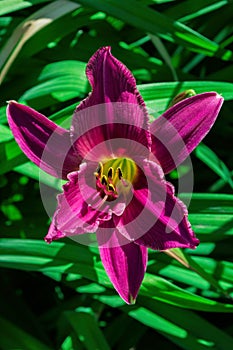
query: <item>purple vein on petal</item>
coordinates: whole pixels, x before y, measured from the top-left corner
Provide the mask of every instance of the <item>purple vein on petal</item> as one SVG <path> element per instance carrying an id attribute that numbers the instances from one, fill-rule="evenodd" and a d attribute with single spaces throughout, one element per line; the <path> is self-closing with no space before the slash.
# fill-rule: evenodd
<path id="1" fill-rule="evenodd" d="M 134 303 L 136 298 L 146 270 L 148 253 L 147 252 L 147 248 L 133 243 L 129 243 L 121 246 L 109 247 L 111 248 L 102 246 L 99 248 L 100 252 L 101 259 L 105 269 L 113 285 L 121 297 L 126 303 L 130 304 Z M 117 241 L 118 239 L 119 233 L 117 229 L 112 233 Z M 97 231 L 97 239 L 102 240 L 101 236 L 100 238 L 101 233 Z"/>
<path id="2" fill-rule="evenodd" d="M 148 183 L 155 184 L 150 186 L 149 199 L 147 206 L 147 210 L 146 217 L 148 221 L 151 221 L 151 227 L 139 238 L 135 242 L 140 245 L 157 250 L 164 250 L 178 247 L 183 248 L 188 248 L 195 249 L 199 242 L 194 233 L 188 220 L 188 212 L 184 203 L 176 197 L 175 198 L 174 188 L 168 181 L 158 181 L 155 175 L 157 173 L 156 166 L 157 165 L 152 162 L 144 169 Z M 137 193 L 137 200 L 140 202 L 145 203 L 145 192 L 143 191 Z"/>
<path id="3" fill-rule="evenodd" d="M 164 173 L 168 173 L 182 163 L 207 134 L 213 125 L 217 117 L 223 102 L 223 98 L 215 92 L 206 92 L 186 99 L 176 104 L 170 108 L 162 115 L 152 123 L 150 128 L 152 136 L 152 151 L 162 166 Z"/>
<path id="4" fill-rule="evenodd" d="M 121 138 L 134 140 L 141 144 L 146 148 L 150 148 L 151 141 L 149 130 L 149 121 L 148 116 L 144 102 L 136 87 L 136 82 L 131 72 L 119 61 L 111 54 L 110 47 L 103 47 L 96 52 L 91 58 L 87 66 L 86 73 L 92 87 L 92 93 L 77 107 L 73 118 L 72 127 L 72 140 L 77 150 L 85 157 L 86 153 L 94 148 L 96 144 L 112 139 Z"/>
<path id="5" fill-rule="evenodd" d="M 7 110 L 8 121 L 15 138 L 20 147 L 27 157 L 43 170 L 53 176 L 66 179 L 69 172 L 78 169 L 79 161 L 79 157 L 71 146 L 69 131 L 59 126 L 37 111 L 25 105 L 20 104 L 15 101 L 10 101 Z"/>
<path id="6" fill-rule="evenodd" d="M 166 181 L 161 179 L 158 165 L 152 162 L 145 162 L 144 170 L 145 178 L 141 177 L 139 182 L 134 190 L 133 198 L 126 208 L 123 214 L 119 218 L 113 217 L 115 226 L 122 235 L 127 239 L 141 245 L 157 250 L 164 250 L 177 247 L 184 248 L 195 248 L 199 242 L 192 230 L 187 217 L 188 213 L 187 209 L 183 202 L 174 196 L 174 189 L 172 185 Z"/>

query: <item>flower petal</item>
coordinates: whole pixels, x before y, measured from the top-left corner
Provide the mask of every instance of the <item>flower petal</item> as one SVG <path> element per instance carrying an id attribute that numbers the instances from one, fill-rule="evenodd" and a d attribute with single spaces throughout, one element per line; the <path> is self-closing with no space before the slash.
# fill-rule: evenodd
<path id="1" fill-rule="evenodd" d="M 104 105 L 103 104 L 91 107 L 76 113 L 73 119 L 71 130 L 73 144 L 78 153 L 85 159 L 95 161 L 96 159 L 100 160 L 112 158 L 123 157 L 133 158 L 137 155 L 149 158 L 150 142 L 150 133 L 141 126 L 144 120 L 144 116 L 140 107 L 136 105 L 130 104 L 117 103 L 111 104 L 109 103 Z"/>
<path id="2" fill-rule="evenodd" d="M 10 101 L 7 110 L 8 121 L 15 138 L 20 147 L 27 157 L 43 170 L 53 176 L 66 179 L 68 173 L 77 169 L 80 161 L 78 156 L 71 146 L 70 136 L 70 132 L 60 127 L 44 116 L 35 110 L 25 105 L 20 104 L 15 101 Z"/>
<path id="3" fill-rule="evenodd" d="M 112 248 L 100 246 L 99 249 L 102 262 L 107 273 L 113 285 L 121 297 L 126 303 L 130 304 L 134 303 L 136 298 L 146 270 L 147 262 L 147 248 L 137 245 L 133 243 L 129 243 L 121 246 L 110 247 Z M 119 234 L 116 229 L 114 233 L 116 241 Z M 100 233 L 97 230 L 97 235 L 98 241 Z"/>
<path id="4" fill-rule="evenodd" d="M 99 211 L 98 208 L 100 205 L 102 200 L 94 187 L 88 185 L 88 179 L 91 173 L 87 171 L 87 164 L 82 163 L 79 171 L 68 174 L 68 182 L 63 187 L 63 193 L 58 195 L 58 207 L 54 215 L 53 220 L 48 233 L 45 239 L 48 243 L 59 238 L 69 236 L 79 235 L 79 234 L 95 232 L 97 229 L 101 220 L 109 220 L 111 217 L 111 212 L 108 207 L 103 210 Z M 95 203 L 96 209 L 94 209 L 94 201 Z M 92 173 L 92 178 L 94 178 L 93 171 Z"/>
<path id="5" fill-rule="evenodd" d="M 149 121 L 144 102 L 136 87 L 136 82 L 130 71 L 110 53 L 110 47 L 103 47 L 96 52 L 91 58 L 87 66 L 86 73 L 92 87 L 92 92 L 77 108 L 73 119 L 72 126 L 73 141 L 76 148 L 83 157 L 98 144 L 107 140 L 119 138 L 127 140 L 128 139 L 134 140 L 149 149 L 151 142 L 149 128 Z M 123 144 L 122 148 L 127 149 L 131 149 Z M 108 150 L 103 152 L 108 156 Z"/>
<path id="6" fill-rule="evenodd" d="M 135 241 L 135 243 L 148 247 L 155 250 L 160 250 L 160 251 L 173 248 L 187 248 L 194 249 L 198 246 L 199 242 L 191 228 L 191 226 L 187 218 L 188 214 L 187 209 L 183 202 L 176 198 L 174 194 L 174 190 L 171 184 L 167 183 L 167 198 L 160 216 L 156 221 L 152 227 L 141 237 Z"/>
<path id="7" fill-rule="evenodd" d="M 177 247 L 188 248 L 195 248 L 199 242 L 192 230 L 187 218 L 188 212 L 184 204 L 179 199 L 175 197 L 173 186 L 160 177 L 160 172 L 157 164 L 150 162 L 145 162 L 144 169 L 144 177 L 141 176 L 138 184 L 138 188 L 134 188 L 133 198 L 126 208 L 121 217 L 113 217 L 115 225 L 119 232 L 127 239 L 133 241 L 138 244 L 157 250 L 164 250 Z"/>
<path id="8" fill-rule="evenodd" d="M 86 69 L 86 73 L 93 90 L 89 97 L 80 104 L 77 109 L 78 110 L 98 104 L 113 102 L 121 102 L 131 104 L 137 104 L 145 108 L 145 104 L 136 87 L 136 81 L 129 69 L 111 54 L 111 47 L 101 47 L 90 59 Z M 145 118 L 145 125 L 148 121 Z M 147 116 L 146 110 L 145 112 Z"/>
<path id="9" fill-rule="evenodd" d="M 213 125 L 217 117 L 223 102 L 223 98 L 215 92 L 206 92 L 208 93 L 198 94 L 186 99 L 176 104 L 170 108 L 161 116 L 151 124 L 152 144 L 152 151 L 162 166 L 164 173 L 169 173 L 187 158 L 187 157 L 206 135 Z"/>

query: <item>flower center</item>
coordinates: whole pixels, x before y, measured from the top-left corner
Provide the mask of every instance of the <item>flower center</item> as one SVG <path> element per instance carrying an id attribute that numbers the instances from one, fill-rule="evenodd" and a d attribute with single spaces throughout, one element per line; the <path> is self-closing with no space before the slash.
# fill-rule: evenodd
<path id="1" fill-rule="evenodd" d="M 133 182 L 137 176 L 137 167 L 135 163 L 132 159 L 126 158 L 114 158 L 116 159 L 111 159 L 104 163 L 99 163 L 95 173 L 94 174 L 96 178 L 96 187 L 100 194 L 102 198 L 106 198 L 106 200 L 111 201 L 117 198 L 121 194 L 127 195 L 127 194 L 131 188 Z"/>

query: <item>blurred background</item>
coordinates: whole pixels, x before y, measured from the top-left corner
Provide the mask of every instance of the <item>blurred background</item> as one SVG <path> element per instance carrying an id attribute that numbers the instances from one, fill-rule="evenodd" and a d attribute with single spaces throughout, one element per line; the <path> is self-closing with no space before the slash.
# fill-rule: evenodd
<path id="1" fill-rule="evenodd" d="M 78 1 L 14 0 L 1 0 L 0 5 L 0 227 L 0 350 L 110 350 L 122 350 L 183 349 L 192 350 L 217 349 L 227 350 L 233 347 L 232 297 L 233 293 L 233 257 L 232 253 L 233 217 L 233 80 L 233 4 L 232 0 L 183 0 L 179 1 L 167 0 L 82 0 Z M 6 101 L 13 99 L 35 108 L 59 124 L 71 117 L 75 107 L 91 90 L 85 74 L 86 63 L 99 46 L 112 46 L 112 53 L 132 71 L 137 81 L 138 88 L 154 118 L 167 109 L 171 101 L 178 93 L 187 89 L 193 89 L 197 92 L 216 91 L 224 97 L 225 101 L 217 121 L 209 134 L 191 155 L 194 174 L 194 191 L 189 208 L 189 218 L 193 228 L 201 243 L 196 250 L 174 251 L 183 264 L 163 253 L 150 251 L 147 272 L 135 306 L 128 306 L 120 298 L 112 287 L 103 269 L 97 249 L 80 245 L 68 239 L 48 245 L 42 240 L 48 230 L 50 220 L 43 206 L 40 195 L 39 182 L 43 183 L 52 200 L 61 189 L 61 182 L 39 171 L 22 153 L 14 140 L 6 119 Z M 192 170 L 187 164 L 183 164 L 178 171 L 174 171 L 167 177 L 176 187 L 180 178 L 188 179 Z M 190 198 L 190 193 L 184 193 L 180 195 L 184 201 Z"/>

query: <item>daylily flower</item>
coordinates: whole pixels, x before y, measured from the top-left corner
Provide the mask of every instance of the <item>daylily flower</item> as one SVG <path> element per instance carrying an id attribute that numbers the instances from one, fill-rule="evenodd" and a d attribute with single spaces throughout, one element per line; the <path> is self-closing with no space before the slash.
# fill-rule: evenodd
<path id="1" fill-rule="evenodd" d="M 58 206 L 45 240 L 49 242 L 67 236 L 77 237 L 81 234 L 96 232 L 102 262 L 113 285 L 121 297 L 128 303 L 133 303 L 136 298 L 146 270 L 148 248 L 161 251 L 177 247 L 194 249 L 199 242 L 192 230 L 188 218 L 187 207 L 175 196 L 173 186 L 165 180 L 164 176 L 182 163 L 208 132 L 214 123 L 224 99 L 215 92 L 204 93 L 183 99 L 180 94 L 177 102 L 161 116 L 150 124 L 144 101 L 136 88 L 136 82 L 130 71 L 110 53 L 110 47 L 103 47 L 92 56 L 87 66 L 86 72 L 93 91 L 77 108 L 74 114 L 70 131 L 64 129 L 30 107 L 10 101 L 7 109 L 8 121 L 17 142 L 26 156 L 47 173 L 68 180 L 63 187 L 63 193 L 58 195 Z"/>

